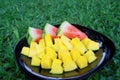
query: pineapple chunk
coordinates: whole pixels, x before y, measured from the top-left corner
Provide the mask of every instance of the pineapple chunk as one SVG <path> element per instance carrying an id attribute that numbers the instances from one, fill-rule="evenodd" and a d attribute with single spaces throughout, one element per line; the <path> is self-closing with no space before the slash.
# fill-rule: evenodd
<path id="1" fill-rule="evenodd" d="M 45 43 L 44 39 L 41 39 L 39 42 L 39 43 L 37 47 L 37 51 L 36 49 L 37 53 L 37 55 L 39 58 L 43 58 L 42 57 L 45 53 Z"/>
<path id="2" fill-rule="evenodd" d="M 55 42 L 54 47 L 55 51 L 59 52 L 59 50 L 66 48 L 67 48 L 63 43 L 60 38 L 55 38 L 54 41 Z"/>
<path id="3" fill-rule="evenodd" d="M 54 59 L 52 65 L 50 73 L 55 74 L 62 74 L 63 72 L 63 68 L 61 64 L 62 64 L 62 60 L 58 59 Z"/>
<path id="4" fill-rule="evenodd" d="M 45 41 L 46 40 L 42 39 L 39 41 L 39 45 L 41 48 L 45 48 L 46 44 L 45 46 Z"/>
<path id="5" fill-rule="evenodd" d="M 26 56 L 30 55 L 29 54 L 29 47 L 23 47 L 21 53 Z"/>
<path id="6" fill-rule="evenodd" d="M 77 49 L 83 56 L 84 54 L 87 50 L 85 46 L 79 39 L 80 38 L 74 38 L 71 40 L 71 44 L 72 44 L 75 49 L 76 47 L 76 51 Z"/>
<path id="7" fill-rule="evenodd" d="M 45 42 L 47 47 L 49 47 L 53 46 L 53 42 L 51 37 L 50 34 L 45 34 Z"/>
<path id="8" fill-rule="evenodd" d="M 49 57 L 50 56 L 46 54 L 44 55 L 43 56 L 41 60 L 41 67 L 44 69 L 51 69 L 52 61 L 53 60 Z"/>
<path id="9" fill-rule="evenodd" d="M 44 54 L 45 56 L 45 48 L 40 48 L 38 45 L 37 50 L 37 56 L 41 59 Z"/>
<path id="10" fill-rule="evenodd" d="M 40 66 L 41 61 L 40 58 L 36 57 L 38 56 L 33 56 L 32 58 L 31 65 L 34 66 Z"/>
<path id="11" fill-rule="evenodd" d="M 55 50 L 51 49 L 53 48 L 47 47 L 46 48 L 46 54 L 49 55 L 49 56 L 52 60 L 57 58 L 57 54 L 56 54 Z"/>
<path id="12" fill-rule="evenodd" d="M 73 47 L 71 43 L 70 44 L 70 39 L 63 35 L 62 35 L 60 39 L 61 39 L 61 40 L 68 49 L 69 50 L 71 50 Z"/>
<path id="13" fill-rule="evenodd" d="M 38 44 L 37 43 L 32 41 L 30 45 L 30 48 L 29 55 L 27 56 L 31 57 L 35 56 L 37 53 L 36 49 L 37 51 L 37 46 Z"/>
<path id="14" fill-rule="evenodd" d="M 83 40 L 82 41 L 87 48 L 87 49 L 92 50 L 98 50 L 99 48 L 99 43 L 92 40 L 88 38 L 86 38 Z"/>
<path id="15" fill-rule="evenodd" d="M 69 52 L 66 52 L 61 54 L 62 55 L 63 65 L 63 69 L 65 72 L 70 71 L 72 71 L 76 69 L 77 67 L 77 66 L 73 60 L 72 59 Z"/>
<path id="16" fill-rule="evenodd" d="M 85 55 L 89 63 L 91 63 L 97 59 L 97 58 L 92 50 L 88 50 L 90 51 L 87 51 Z"/>
<path id="17" fill-rule="evenodd" d="M 70 53 L 71 56 L 74 62 L 75 61 L 76 63 L 76 59 L 77 60 L 79 56 L 81 56 L 80 52 L 74 48 L 73 48 Z"/>
<path id="18" fill-rule="evenodd" d="M 88 66 L 88 62 L 86 56 L 79 56 L 79 57 L 76 61 L 76 62 L 80 69 L 84 68 Z"/>

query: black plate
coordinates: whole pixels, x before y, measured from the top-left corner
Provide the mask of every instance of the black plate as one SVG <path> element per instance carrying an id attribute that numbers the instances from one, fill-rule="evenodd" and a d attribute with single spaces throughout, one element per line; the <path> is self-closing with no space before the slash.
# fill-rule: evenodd
<path id="1" fill-rule="evenodd" d="M 85 79 L 88 77 L 92 74 L 99 70 L 112 58 L 115 53 L 115 47 L 112 41 L 105 36 L 100 33 L 97 32 L 88 28 L 78 25 L 72 24 L 75 26 L 79 29 L 86 33 L 88 36 L 90 38 L 95 41 L 99 42 L 100 44 L 100 49 L 97 51 L 95 53 L 98 58 L 97 60 L 92 63 L 88 65 L 89 66 L 85 68 L 80 70 L 81 69 L 74 70 L 76 71 L 66 72 L 60 75 L 56 75 L 49 73 L 49 70 L 40 69 L 40 67 L 34 67 L 30 66 L 30 58 L 24 56 L 20 53 L 23 46 L 28 46 L 28 45 L 27 41 L 25 37 L 20 40 L 16 45 L 14 49 L 14 54 L 16 62 L 19 67 L 23 73 L 31 79 L 35 80 L 42 79 L 82 79 L 80 80 Z M 59 27 L 59 25 L 56 25 L 56 27 Z"/>

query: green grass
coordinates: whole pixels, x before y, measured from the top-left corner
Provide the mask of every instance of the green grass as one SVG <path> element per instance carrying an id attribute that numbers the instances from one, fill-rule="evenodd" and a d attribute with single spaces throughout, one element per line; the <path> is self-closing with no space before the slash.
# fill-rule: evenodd
<path id="1" fill-rule="evenodd" d="M 88 78 L 88 80 L 119 80 L 120 76 L 120 27 L 120 7 L 119 5 L 120 1 L 118 0 L 0 0 L 0 80 L 29 80 L 24 75 L 19 69 L 16 64 L 15 61 L 13 53 L 14 53 L 13 48 L 14 50 L 15 45 L 18 41 L 21 38 L 25 35 L 29 26 L 35 27 L 42 28 L 44 27 L 45 23 L 58 24 L 59 24 L 65 20 L 69 21 L 71 23 L 77 24 L 81 25 L 86 26 L 103 34 L 110 38 L 114 43 L 116 47 L 116 53 L 115 55 L 109 63 L 103 67 L 101 71 L 97 72 Z"/>

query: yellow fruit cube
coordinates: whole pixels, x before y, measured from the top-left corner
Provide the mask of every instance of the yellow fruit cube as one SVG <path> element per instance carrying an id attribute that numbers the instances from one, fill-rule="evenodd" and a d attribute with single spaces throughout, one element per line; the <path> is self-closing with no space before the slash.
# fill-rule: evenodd
<path id="1" fill-rule="evenodd" d="M 87 50 L 85 46 L 79 39 L 80 38 L 73 38 L 71 41 L 71 43 L 75 49 L 79 51 L 83 56 L 84 54 Z"/>
<path id="2" fill-rule="evenodd" d="M 88 62 L 86 56 L 79 56 L 79 57 L 76 61 L 77 64 L 80 69 L 84 68 L 88 66 Z"/>
<path id="3" fill-rule="evenodd" d="M 65 36 L 63 35 L 62 34 L 61 38 L 60 38 L 63 43 L 68 49 L 69 50 L 71 50 L 73 47 L 71 43 L 70 42 L 71 40 Z"/>
<path id="4" fill-rule="evenodd" d="M 71 56 L 74 62 L 75 61 L 76 63 L 76 59 L 77 60 L 80 55 L 81 57 L 81 53 L 77 50 L 74 48 L 73 48 L 70 53 Z"/>
<path id="5" fill-rule="evenodd" d="M 46 54 L 44 55 L 43 56 L 41 60 L 41 67 L 44 69 L 51 69 L 52 61 L 53 60 L 49 57 L 50 56 Z"/>
<path id="6" fill-rule="evenodd" d="M 89 38 L 84 38 L 86 39 L 82 40 L 83 44 L 85 45 L 87 49 L 92 50 L 98 50 L 99 48 L 99 43 L 94 41 Z"/>
<path id="7" fill-rule="evenodd" d="M 39 45 L 35 42 L 31 42 L 30 46 L 29 57 L 32 57 L 36 55 L 37 53 L 37 45 Z"/>
<path id="8" fill-rule="evenodd" d="M 51 38 L 50 34 L 45 34 L 45 42 L 47 47 L 51 47 L 53 44 L 52 38 Z"/>
<path id="9" fill-rule="evenodd" d="M 90 51 L 87 51 L 85 55 L 89 63 L 91 63 L 97 59 L 97 58 L 93 51 L 92 50 L 88 50 Z"/>
<path id="10" fill-rule="evenodd" d="M 29 54 L 29 49 L 31 48 L 27 47 L 23 47 L 21 53 L 26 56 L 30 55 Z"/>
<path id="11" fill-rule="evenodd" d="M 54 41 L 55 45 L 54 43 L 54 46 L 55 51 L 59 52 L 58 51 L 63 49 L 67 47 L 63 44 L 63 43 L 60 38 L 55 38 Z"/>
<path id="12" fill-rule="evenodd" d="M 46 40 L 42 39 L 39 41 L 39 45 L 41 48 L 45 48 L 46 44 L 45 46 L 45 41 Z"/>
<path id="13" fill-rule="evenodd" d="M 52 65 L 50 73 L 55 74 L 62 74 L 63 73 L 62 60 L 58 59 L 54 59 Z"/>
<path id="14" fill-rule="evenodd" d="M 33 56 L 32 58 L 31 65 L 34 66 L 40 66 L 41 61 L 40 58 L 36 57 L 38 56 Z"/>
<path id="15" fill-rule="evenodd" d="M 52 60 L 57 58 L 57 54 L 56 54 L 55 50 L 51 49 L 53 48 L 47 47 L 46 48 L 46 54 L 49 55 L 49 56 Z"/>
<path id="16" fill-rule="evenodd" d="M 77 66 L 73 60 L 72 59 L 69 52 L 66 52 L 61 54 L 62 55 L 63 67 L 63 68 L 65 72 L 70 71 L 72 71 L 76 69 L 77 67 Z"/>

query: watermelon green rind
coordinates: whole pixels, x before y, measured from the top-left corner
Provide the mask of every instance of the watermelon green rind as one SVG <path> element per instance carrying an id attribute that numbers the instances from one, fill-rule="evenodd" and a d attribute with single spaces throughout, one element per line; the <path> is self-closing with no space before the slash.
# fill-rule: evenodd
<path id="1" fill-rule="evenodd" d="M 81 40 L 85 39 L 87 36 L 86 34 L 77 28 L 73 25 L 68 22 L 69 21 L 64 21 L 60 26 L 58 30 L 57 36 L 65 35 L 66 36 L 69 38 L 73 38 L 77 37 Z"/>
<path id="2" fill-rule="evenodd" d="M 57 27 L 54 26 L 48 23 L 46 23 L 46 24 L 43 31 L 42 37 L 44 38 L 45 34 L 50 34 L 53 39 L 55 36 L 56 36 L 58 28 L 57 30 Z"/>
<path id="3" fill-rule="evenodd" d="M 58 30 L 57 36 L 61 36 L 63 33 L 64 31 L 65 33 L 65 28 L 67 28 L 67 26 L 65 26 L 70 24 L 66 21 L 64 21 L 60 26 Z"/>
<path id="4" fill-rule="evenodd" d="M 38 42 L 41 38 L 42 34 L 42 30 L 40 29 L 35 28 L 31 27 L 29 27 L 28 30 L 26 37 L 29 45 L 31 42 L 31 41 L 35 41 Z"/>

